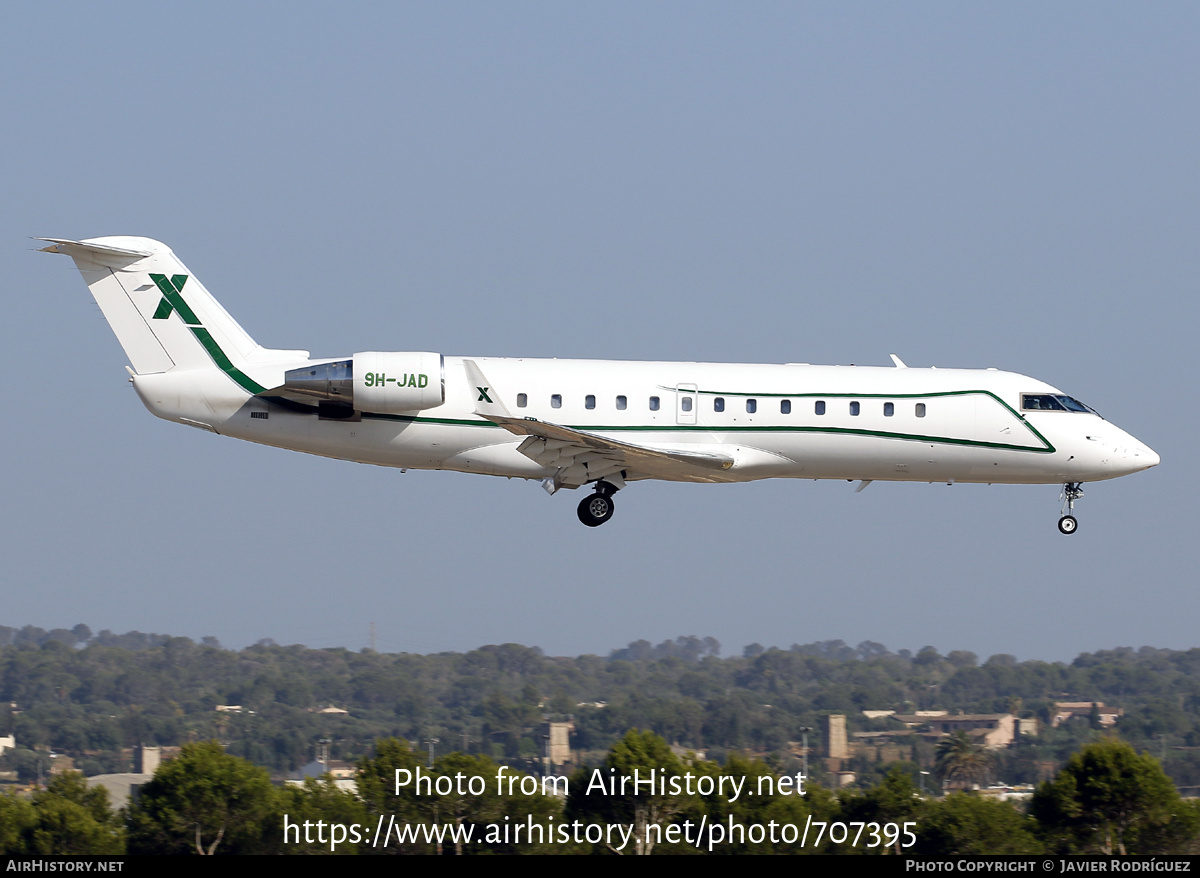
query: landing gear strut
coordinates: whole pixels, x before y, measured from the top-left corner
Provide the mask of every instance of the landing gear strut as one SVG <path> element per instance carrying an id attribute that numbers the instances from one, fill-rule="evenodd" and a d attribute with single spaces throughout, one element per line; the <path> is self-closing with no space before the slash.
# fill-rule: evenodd
<path id="1" fill-rule="evenodd" d="M 1062 534 L 1069 535 L 1076 532 L 1078 524 L 1073 514 L 1074 502 L 1084 496 L 1081 487 L 1082 483 L 1064 483 L 1062 493 L 1063 505 L 1062 509 L 1063 515 L 1059 518 L 1058 528 Z"/>
<path id="2" fill-rule="evenodd" d="M 585 525 L 591 527 L 597 527 L 611 519 L 614 513 L 614 506 L 612 495 L 617 489 L 609 483 L 601 481 L 596 483 L 596 491 L 582 500 L 578 506 L 577 513 L 580 521 Z"/>

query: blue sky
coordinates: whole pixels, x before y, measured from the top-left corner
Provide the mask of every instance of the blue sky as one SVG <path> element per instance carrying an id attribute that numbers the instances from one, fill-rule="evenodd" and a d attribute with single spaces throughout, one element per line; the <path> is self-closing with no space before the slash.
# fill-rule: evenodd
<path id="1" fill-rule="evenodd" d="M 362 648 L 374 622 L 380 650 L 430 652 L 515 640 L 556 654 L 605 653 L 632 640 L 714 635 L 726 650 L 837 639 L 1060 660 L 1115 645 L 1191 648 L 1197 644 L 1196 284 L 1200 274 L 1200 8 L 1192 4 L 460 4 L 64 4 L 8 6 L 0 36 L 3 179 L 0 246 L 9 316 L 0 326 L 10 372 L 0 506 L 5 552 L 3 624 L 152 630 L 244 645 L 260 639 Z M 365 467 L 239 443 L 155 420 L 125 382 L 124 357 L 69 260 L 35 253 L 29 235 L 84 237 L 134 233 L 164 240 L 260 343 L 332 356 L 360 350 L 436 350 L 447 354 L 880 364 L 894 351 L 912 366 L 993 366 L 1035 376 L 1090 404 L 1163 455 L 1158 469 L 1086 488 L 1076 536 L 1058 535 L 1056 487 L 876 484 L 858 495 L 847 483 L 777 482 L 730 486 L 639 484 L 620 494 L 617 518 L 596 531 L 578 525 L 570 491 L 549 499 L 534 483 Z"/>

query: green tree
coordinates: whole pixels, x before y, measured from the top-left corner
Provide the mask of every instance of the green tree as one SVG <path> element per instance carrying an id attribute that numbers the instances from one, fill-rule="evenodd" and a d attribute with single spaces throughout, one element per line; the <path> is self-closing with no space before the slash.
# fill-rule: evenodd
<path id="1" fill-rule="evenodd" d="M 955 856 L 1039 854 L 1045 849 L 1035 833 L 1036 824 L 1009 803 L 969 793 L 955 792 L 942 800 L 928 803 L 921 820 L 916 845 L 907 852 L 922 856 Z"/>
<path id="2" fill-rule="evenodd" d="M 376 740 L 375 755 L 360 761 L 356 778 L 359 794 L 373 816 L 384 815 L 386 826 L 396 825 L 400 826 L 432 823 L 432 798 L 417 796 L 415 779 L 417 770 L 426 771 L 416 753 L 411 751 L 406 741 L 392 738 Z M 389 838 L 388 843 L 372 849 L 385 853 L 435 853 L 434 846 L 422 841 L 411 840 L 403 845 Z M 406 782 L 397 787 L 397 771 Z"/>
<path id="3" fill-rule="evenodd" d="M 658 842 L 660 833 L 675 816 L 699 804 L 698 797 L 673 793 L 669 780 L 684 774 L 687 769 L 662 738 L 652 732 L 634 729 L 628 732 L 609 752 L 601 768 L 595 770 L 581 769 L 571 780 L 566 820 L 582 819 L 600 823 L 632 826 L 632 838 L 623 849 L 611 844 L 606 846 L 615 853 L 651 854 Z M 636 773 L 643 783 L 635 793 L 632 783 Z M 652 777 L 657 781 L 653 789 L 647 789 L 644 782 Z M 687 852 L 686 845 L 672 846 L 673 852 Z M 605 784 L 603 792 L 593 781 Z M 621 789 L 621 779 L 626 779 L 625 790 Z M 664 779 L 667 785 L 665 792 L 662 787 Z"/>
<path id="4" fill-rule="evenodd" d="M 474 756 L 453 752 L 442 756 L 436 761 L 433 774 L 455 780 L 448 793 L 436 796 L 434 801 L 435 817 L 439 823 L 452 823 L 459 827 L 469 824 L 484 825 L 498 821 L 504 813 L 504 797 L 498 793 L 495 779 L 499 766 L 486 756 Z M 456 838 L 454 851 L 458 855 L 462 855 L 464 851 L 460 838 Z M 471 778 L 483 779 L 482 787 L 475 785 L 472 792 Z"/>
<path id="5" fill-rule="evenodd" d="M 277 848 L 277 837 L 282 826 L 269 776 L 265 770 L 224 752 L 219 743 L 210 741 L 185 745 L 177 758 L 163 764 L 142 790 L 129 815 L 129 852 L 160 854 L 195 853 L 209 856 L 219 851 L 228 854 L 262 853 Z"/>
<path id="6" fill-rule="evenodd" d="M 34 820 L 24 833 L 26 855 L 93 855 L 122 854 L 125 850 L 124 827 L 109 806 L 107 793 L 102 788 L 90 788 L 81 773 L 68 771 L 52 778 L 46 789 L 35 794 L 32 800 Z"/>
<path id="7" fill-rule="evenodd" d="M 360 844 L 367 844 L 366 839 L 355 842 L 351 838 L 335 839 L 333 826 L 366 825 L 369 821 L 366 805 L 358 796 L 339 789 L 327 774 L 323 779 L 307 778 L 301 786 L 290 785 L 278 790 L 278 809 L 284 822 L 283 838 L 278 852 L 285 854 L 357 854 Z"/>
<path id="8" fill-rule="evenodd" d="M 894 824 L 902 828 L 905 822 L 916 822 L 922 826 L 928 805 L 920 796 L 910 774 L 902 764 L 896 764 L 889 770 L 882 783 L 861 793 L 844 793 L 841 802 L 842 813 L 838 819 L 848 822 L 876 823 L 881 825 Z M 907 852 L 903 846 L 906 839 L 901 832 L 892 847 L 895 853 Z M 876 852 L 885 853 L 886 849 L 876 848 Z"/>
<path id="9" fill-rule="evenodd" d="M 24 834 L 36 823 L 32 802 L 8 792 L 0 792 L 0 855 L 15 856 L 24 854 Z"/>
<path id="10" fill-rule="evenodd" d="M 530 776 L 505 769 L 503 787 L 497 787 L 500 767 L 487 757 L 450 753 L 438 761 L 435 767 L 440 773 L 450 777 L 461 775 L 466 778 L 474 776 L 484 779 L 484 789 L 479 793 L 461 793 L 457 783 L 454 791 L 440 798 L 441 820 L 452 820 L 459 825 L 473 824 L 473 837 L 478 842 L 468 847 L 456 845 L 455 853 L 524 854 L 533 853 L 548 854 L 587 853 L 586 847 L 572 842 L 562 842 L 552 833 L 562 822 L 563 808 L 561 801 L 538 791 L 528 793 L 521 790 L 523 782 L 528 785 Z M 527 827 L 524 837 L 506 839 L 504 829 L 523 825 Z"/>
<path id="11" fill-rule="evenodd" d="M 1144 753 L 1140 755 L 1128 744 L 1113 737 L 1086 746 L 1072 757 L 1053 781 L 1042 784 L 1032 800 L 1031 813 L 1045 832 L 1050 845 L 1065 853 L 1154 854 L 1174 852 L 1193 844 L 1199 828 L 1196 809 L 1183 802 L 1156 759 Z"/>
<path id="12" fill-rule="evenodd" d="M 971 739 L 965 731 L 959 730 L 938 742 L 936 749 L 935 772 L 944 784 L 951 784 L 968 786 L 985 783 L 990 776 L 993 765 L 992 755 L 981 745 Z"/>
<path id="13" fill-rule="evenodd" d="M 750 827 L 754 825 L 766 826 L 773 822 L 780 827 L 787 823 L 797 828 L 796 841 L 790 844 L 784 841 L 782 829 L 778 832 L 774 843 L 766 836 L 758 843 L 748 834 L 731 832 L 714 847 L 712 852 L 718 854 L 795 854 L 829 852 L 831 844 L 824 833 L 819 847 L 809 838 L 807 847 L 802 847 L 799 842 L 809 818 L 825 822 L 838 819 L 839 804 L 830 791 L 807 783 L 801 796 L 794 774 L 787 778 L 787 783 L 781 785 L 778 773 L 761 760 L 730 755 L 723 767 L 707 761 L 692 766 L 693 772 L 709 774 L 717 778 L 725 776 L 743 784 L 739 795 L 732 797 L 728 786 L 704 798 L 704 809 L 711 825 Z"/>

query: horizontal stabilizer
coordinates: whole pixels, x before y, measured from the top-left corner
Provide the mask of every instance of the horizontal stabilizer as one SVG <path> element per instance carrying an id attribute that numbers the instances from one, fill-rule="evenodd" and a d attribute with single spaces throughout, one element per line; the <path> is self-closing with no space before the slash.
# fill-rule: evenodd
<path id="1" fill-rule="evenodd" d="M 41 248 L 40 252 L 44 252 L 73 255 L 73 251 L 101 258 L 92 260 L 104 263 L 104 257 L 117 257 L 126 260 L 132 258 L 137 259 L 152 256 L 153 251 L 130 249 L 95 243 L 53 238 L 35 238 L 34 240 L 49 242 L 52 246 Z"/>

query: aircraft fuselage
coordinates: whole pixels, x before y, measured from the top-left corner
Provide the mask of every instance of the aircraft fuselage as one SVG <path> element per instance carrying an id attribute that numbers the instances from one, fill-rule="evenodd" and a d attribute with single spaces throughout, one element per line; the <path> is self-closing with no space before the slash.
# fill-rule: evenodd
<path id="1" fill-rule="evenodd" d="M 1058 389 L 1027 376 L 995 370 L 577 360 L 474 358 L 512 413 L 611 438 L 661 448 L 726 451 L 735 459 L 728 471 L 695 470 L 661 478 L 680 481 L 733 482 L 782 477 L 791 478 L 1037 484 L 1094 481 L 1122 476 L 1157 464 L 1158 456 L 1134 437 L 1090 411 L 1023 411 L 1022 395 L 1063 395 Z M 556 472 L 517 451 L 520 438 L 474 413 L 476 391 L 463 372 L 463 357 L 445 357 L 446 402 L 436 408 L 399 414 L 359 412 L 360 420 L 320 419 L 314 410 L 287 408 L 245 393 L 219 374 L 135 376 L 134 384 L 147 407 L 159 417 L 202 424 L 221 434 L 278 447 L 392 467 L 451 470 L 530 479 L 552 478 Z M 195 384 L 185 391 L 164 396 L 160 389 L 181 379 Z"/>
<path id="2" fill-rule="evenodd" d="M 612 494 L 634 480 L 737 482 L 768 478 L 1063 484 L 1066 512 L 1081 495 L 1080 483 L 1115 478 L 1157 465 L 1159 457 L 1147 446 L 1049 384 L 1019 374 L 991 369 L 909 368 L 893 355 L 894 367 L 835 366 L 451 357 L 429 352 L 360 352 L 343 358 L 311 359 L 307 351 L 266 349 L 254 342 L 164 244 L 147 238 L 110 237 L 79 241 L 52 238 L 46 250 L 71 255 L 129 358 L 132 383 L 147 408 L 159 417 L 258 443 L 331 457 L 400 468 L 444 470 L 541 480 L 549 492 L 592 484 L 596 492 L 579 505 L 580 520 L 593 527 L 612 517 Z M 1074 533 L 1075 517 L 1064 514 L 1059 530 Z"/>

